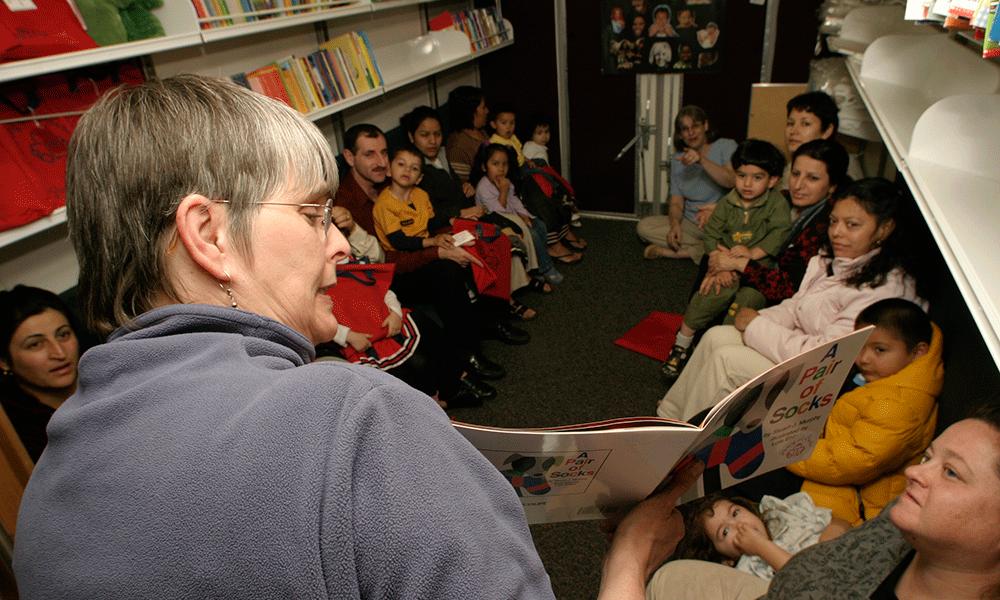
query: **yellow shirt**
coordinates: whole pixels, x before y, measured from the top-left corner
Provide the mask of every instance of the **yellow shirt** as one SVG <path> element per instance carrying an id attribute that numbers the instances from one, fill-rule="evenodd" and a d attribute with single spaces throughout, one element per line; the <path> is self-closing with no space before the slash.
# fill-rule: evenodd
<path id="1" fill-rule="evenodd" d="M 498 143 L 503 145 L 512 147 L 515 151 L 517 156 L 518 166 L 523 166 L 525 159 L 522 149 L 522 144 L 516 135 L 512 135 L 510 139 L 504 138 L 494 133 L 490 138 L 490 143 Z"/>
<path id="2" fill-rule="evenodd" d="M 414 187 L 410 190 L 408 201 L 404 201 L 396 197 L 391 191 L 391 187 L 386 187 L 379 195 L 374 205 L 373 212 L 376 234 L 384 250 L 396 250 L 389 241 L 388 236 L 398 231 L 409 237 L 428 237 L 428 222 L 435 215 L 428 194 L 422 189 Z"/>

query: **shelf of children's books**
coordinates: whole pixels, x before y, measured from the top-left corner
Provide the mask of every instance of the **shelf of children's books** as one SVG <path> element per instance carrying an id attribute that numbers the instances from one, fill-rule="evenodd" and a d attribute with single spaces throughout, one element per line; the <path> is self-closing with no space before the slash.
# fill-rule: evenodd
<path id="1" fill-rule="evenodd" d="M 1000 365 L 1000 267 L 995 260 L 995 228 L 1000 221 L 1000 179 L 992 163 L 1000 151 L 1000 122 L 994 116 L 1000 112 L 1000 67 L 980 59 L 945 34 L 934 36 L 887 36 L 872 42 L 860 64 L 849 60 L 846 66 L 896 167 L 905 180 L 969 308 L 995 361 Z"/>
<path id="2" fill-rule="evenodd" d="M 205 43 L 249 35 L 311 23 L 336 19 L 371 12 L 373 7 L 369 2 L 364 1 L 342 6 L 334 7 L 295 15 L 283 16 L 201 30 L 201 36 Z M 211 19 L 198 19 L 199 23 L 211 23 L 219 21 L 219 18 Z M 239 15 L 231 15 L 224 18 L 239 18 Z"/>
<path id="3" fill-rule="evenodd" d="M 373 99 L 385 93 L 384 88 L 380 87 L 340 101 L 316 111 L 310 112 L 305 117 L 315 122 L 316 121 Z"/>
<path id="4" fill-rule="evenodd" d="M 66 211 L 63 206 L 47 216 L 22 226 L 0 232 L 0 248 L 4 248 L 22 240 L 53 228 L 66 222 Z"/>
<path id="5" fill-rule="evenodd" d="M 201 44 L 203 39 L 196 30 L 189 33 L 160 37 L 68 53 L 40 57 L 8 63 L 0 64 L 0 82 L 15 80 L 50 73 L 126 59 Z"/>

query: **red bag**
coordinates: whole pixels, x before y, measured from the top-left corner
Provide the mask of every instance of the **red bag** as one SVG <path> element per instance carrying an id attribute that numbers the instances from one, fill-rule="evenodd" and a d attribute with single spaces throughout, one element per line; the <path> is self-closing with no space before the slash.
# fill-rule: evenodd
<path id="1" fill-rule="evenodd" d="M 97 48 L 97 44 L 87 35 L 66 0 L 33 0 L 36 10 L 12 11 L 4 3 L 0 2 L 0 63 L 22 60 L 88 49 Z"/>
<path id="2" fill-rule="evenodd" d="M 403 363 L 415 352 L 420 340 L 420 332 L 410 315 L 410 309 L 404 309 L 401 331 L 395 336 L 387 337 L 387 329 L 381 325 L 390 313 L 384 299 L 392 280 L 395 264 L 346 263 L 337 265 L 337 283 L 325 292 L 333 299 L 332 312 L 339 322 L 360 333 L 371 335 L 371 347 L 360 353 L 348 345 L 340 350 L 349 362 L 372 366 L 381 370 L 389 370 Z"/>
<path id="3" fill-rule="evenodd" d="M 476 236 L 475 244 L 462 247 L 475 256 L 483 263 L 483 267 L 472 264 L 474 277 L 479 293 L 509 301 L 511 296 L 511 241 L 502 233 L 496 225 L 479 221 L 463 219 L 455 219 L 453 226 L 453 234 L 467 229 Z"/>
<path id="4" fill-rule="evenodd" d="M 138 83 L 144 81 L 141 70 L 133 63 L 120 63 L 78 71 L 47 75 L 5 84 L 0 89 L 0 121 L 38 115 L 39 119 L 0 124 L 0 211 L 0 231 L 21 226 L 48 215 L 65 204 L 65 173 L 68 142 L 80 116 L 44 118 L 48 114 L 85 111 L 105 92 L 121 83 Z"/>

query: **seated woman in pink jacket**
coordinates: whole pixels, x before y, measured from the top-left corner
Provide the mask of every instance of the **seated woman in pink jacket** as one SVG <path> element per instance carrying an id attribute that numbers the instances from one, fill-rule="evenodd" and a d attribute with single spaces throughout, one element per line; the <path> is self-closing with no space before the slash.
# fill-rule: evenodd
<path id="1" fill-rule="evenodd" d="M 915 280 L 905 265 L 911 253 L 904 242 L 903 227 L 897 227 L 901 209 L 901 195 L 893 184 L 883 178 L 866 178 L 838 191 L 832 199 L 828 241 L 816 256 L 811 259 L 799 288 L 794 296 L 775 306 L 758 311 L 744 308 L 737 313 L 734 325 L 715 326 L 706 333 L 683 372 L 658 405 L 657 414 L 663 417 L 685 420 L 712 406 L 740 385 L 774 365 L 822 343 L 853 331 L 856 316 L 868 305 L 885 298 L 904 298 L 926 307 L 926 303 L 918 297 Z"/>

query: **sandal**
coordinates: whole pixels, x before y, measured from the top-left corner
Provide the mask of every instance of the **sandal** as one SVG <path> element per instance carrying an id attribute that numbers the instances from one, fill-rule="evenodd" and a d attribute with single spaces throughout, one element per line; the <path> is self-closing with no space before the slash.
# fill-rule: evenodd
<path id="1" fill-rule="evenodd" d="M 573 252 L 557 256 L 551 255 L 550 256 L 553 260 L 562 264 L 575 264 L 579 262 L 583 259 L 583 255 L 577 252 Z"/>
<path id="2" fill-rule="evenodd" d="M 555 289 L 548 282 L 543 279 L 533 277 L 530 282 L 526 287 L 535 292 L 546 294 L 552 293 Z"/>
<path id="3" fill-rule="evenodd" d="M 661 367 L 661 372 L 666 379 L 672 381 L 677 379 L 689 358 L 689 348 L 685 348 L 677 345 L 674 345 L 669 355 Z"/>
<path id="4" fill-rule="evenodd" d="M 529 321 L 535 319 L 539 313 L 536 310 L 513 299 L 510 302 L 510 315 L 525 321 Z"/>
<path id="5" fill-rule="evenodd" d="M 572 250 L 579 251 L 583 251 L 588 247 L 588 243 L 582 238 L 578 238 L 571 240 L 565 237 L 562 241 L 563 244 Z"/>

